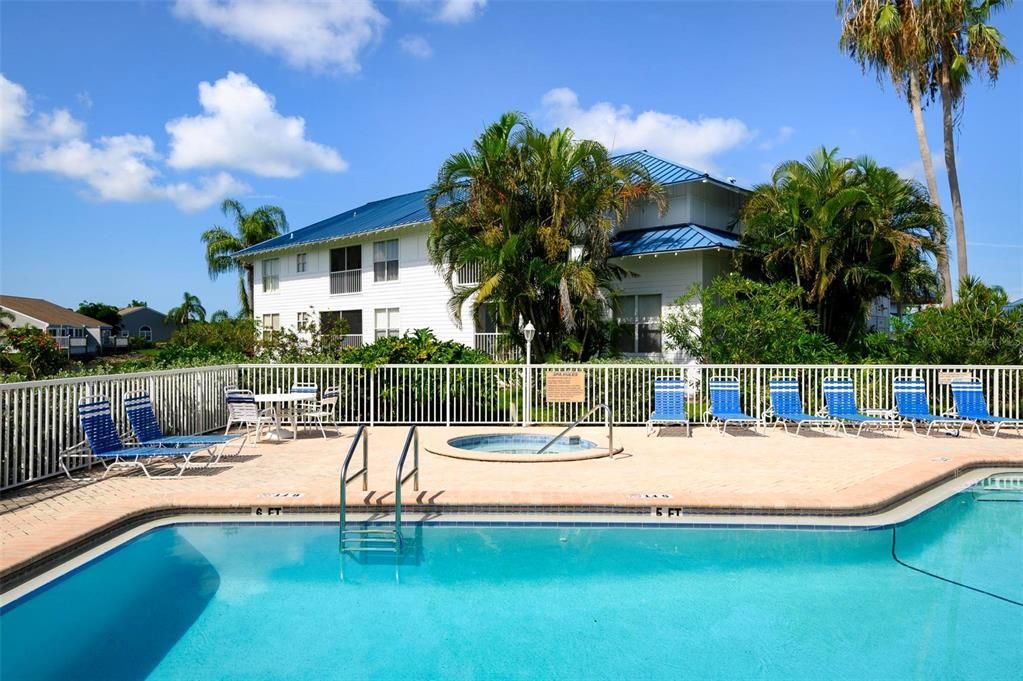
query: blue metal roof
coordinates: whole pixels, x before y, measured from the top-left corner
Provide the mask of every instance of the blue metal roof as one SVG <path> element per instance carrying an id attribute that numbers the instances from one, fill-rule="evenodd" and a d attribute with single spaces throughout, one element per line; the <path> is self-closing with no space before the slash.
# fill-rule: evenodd
<path id="1" fill-rule="evenodd" d="M 612 256 L 617 257 L 718 248 L 735 249 L 739 247 L 738 235 L 693 224 L 681 224 L 669 226 L 621 232 L 612 240 Z"/>
<path id="2" fill-rule="evenodd" d="M 237 252 L 234 256 L 248 256 L 268 251 L 318 242 L 331 241 L 362 234 L 408 225 L 429 222 L 430 216 L 425 201 L 427 190 L 414 192 L 371 202 L 313 224 L 260 243 Z M 644 151 L 639 151 L 614 157 L 615 161 L 635 160 L 646 167 L 654 180 L 663 185 L 669 185 L 706 180 L 741 191 L 748 191 L 743 188 L 684 166 L 661 159 Z"/>

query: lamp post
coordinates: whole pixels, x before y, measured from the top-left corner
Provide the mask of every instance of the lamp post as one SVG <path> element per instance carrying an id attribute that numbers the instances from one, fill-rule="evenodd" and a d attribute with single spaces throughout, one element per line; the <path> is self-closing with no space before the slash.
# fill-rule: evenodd
<path id="1" fill-rule="evenodd" d="M 526 344 L 526 363 L 524 387 L 525 391 L 523 409 L 523 425 L 526 426 L 530 425 L 531 400 L 532 396 L 531 391 L 531 344 L 535 334 L 535 328 L 532 322 L 528 322 L 523 329 L 523 334 Z"/>

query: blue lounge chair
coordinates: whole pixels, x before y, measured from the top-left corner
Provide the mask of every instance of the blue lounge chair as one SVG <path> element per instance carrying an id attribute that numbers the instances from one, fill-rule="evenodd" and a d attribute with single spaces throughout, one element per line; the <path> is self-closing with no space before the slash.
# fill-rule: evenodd
<path id="1" fill-rule="evenodd" d="M 691 435 L 689 420 L 686 413 L 685 403 L 686 381 L 681 379 L 655 379 L 654 384 L 654 410 L 650 415 L 646 425 L 646 432 L 648 437 L 653 431 L 654 427 L 672 424 L 682 425 L 686 428 L 687 436 Z"/>
<path id="2" fill-rule="evenodd" d="M 142 445 L 160 447 L 220 447 L 214 459 L 206 465 L 212 465 L 218 462 L 223 454 L 227 444 L 240 439 L 241 443 L 235 455 L 240 454 L 248 437 L 248 433 L 237 435 L 197 435 L 165 436 L 157 420 L 148 391 L 134 391 L 125 395 L 125 407 L 129 422 L 136 440 Z"/>
<path id="3" fill-rule="evenodd" d="M 823 426 L 831 426 L 836 429 L 843 426 L 840 421 L 834 418 L 808 414 L 803 411 L 797 379 L 790 377 L 778 377 L 770 380 L 769 385 L 772 415 L 776 419 L 776 423 L 780 422 L 788 433 L 788 423 L 795 423 L 797 436 L 803 424 Z"/>
<path id="4" fill-rule="evenodd" d="M 957 415 L 961 418 L 974 423 L 979 429 L 986 425 L 993 425 L 993 437 L 997 437 L 999 431 L 1002 426 L 1014 426 L 1018 435 L 1023 424 L 1023 419 L 1017 419 L 995 416 L 989 413 L 984 396 L 982 384 L 979 379 L 952 381 L 951 388 Z"/>
<path id="5" fill-rule="evenodd" d="M 740 403 L 740 392 L 738 379 L 728 376 L 711 377 L 709 384 L 709 393 L 711 405 L 708 415 L 714 424 L 721 423 L 721 434 L 724 435 L 729 424 L 744 426 L 752 426 L 755 431 L 760 422 L 759 419 L 751 417 L 742 410 Z"/>
<path id="6" fill-rule="evenodd" d="M 961 434 L 963 427 L 967 425 L 973 425 L 976 429 L 976 424 L 961 418 L 946 416 L 933 415 L 928 405 L 926 383 L 923 379 L 902 377 L 894 379 L 893 388 L 897 409 L 898 416 L 910 424 L 915 435 L 917 431 L 917 425 L 927 424 L 925 434 L 929 436 L 933 426 L 954 428 L 957 436 Z"/>
<path id="7" fill-rule="evenodd" d="M 80 398 L 78 405 L 80 421 L 92 456 L 98 459 L 105 469 L 104 478 L 114 466 L 140 467 L 147 478 L 152 478 L 145 462 L 160 458 L 180 458 L 184 460 L 180 464 L 174 463 L 179 469 L 175 476 L 164 475 L 156 477 L 179 477 L 189 464 L 193 455 L 199 452 L 209 451 L 211 447 L 180 448 L 133 446 L 125 446 L 118 433 L 111 414 L 110 402 L 106 397 L 98 396 Z M 83 457 L 82 453 L 72 453 L 80 447 L 76 445 L 73 449 L 60 455 L 60 466 L 69 479 L 75 480 L 67 466 L 66 459 Z"/>
<path id="8" fill-rule="evenodd" d="M 856 434 L 860 435 L 865 427 L 883 428 L 890 427 L 894 434 L 898 434 L 901 421 L 895 417 L 883 417 L 869 416 L 860 412 L 856 404 L 855 387 L 852 379 L 840 377 L 826 377 L 823 382 L 823 389 L 828 415 L 842 422 L 843 433 L 845 430 L 845 424 L 852 424 L 857 426 Z"/>

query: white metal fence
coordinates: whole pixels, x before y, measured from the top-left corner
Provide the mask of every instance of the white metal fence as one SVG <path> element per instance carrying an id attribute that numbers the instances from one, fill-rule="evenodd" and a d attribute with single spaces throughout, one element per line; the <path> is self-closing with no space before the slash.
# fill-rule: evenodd
<path id="1" fill-rule="evenodd" d="M 386 365 L 370 369 L 356 365 L 250 364 L 154 372 L 0 384 L 0 490 L 57 474 L 59 453 L 83 439 L 77 418 L 77 401 L 83 395 L 100 394 L 110 397 L 118 423 L 127 431 L 122 396 L 130 390 L 149 389 L 161 423 L 168 433 L 197 433 L 221 427 L 227 420 L 222 388 L 231 384 L 261 393 L 285 392 L 296 382 L 315 382 L 321 389 L 338 386 L 340 397 L 335 418 L 339 423 L 477 425 L 564 424 L 579 418 L 589 406 L 602 402 L 610 405 L 616 425 L 644 424 L 653 406 L 653 382 L 659 378 L 682 378 L 689 383 L 688 409 L 691 420 L 701 422 L 709 405 L 707 388 L 710 377 L 726 375 L 739 379 L 742 405 L 751 416 L 763 417 L 769 406 L 768 381 L 775 376 L 794 376 L 799 380 L 805 409 L 811 413 L 823 409 L 822 382 L 828 375 L 853 378 L 859 407 L 864 410 L 893 410 L 892 381 L 899 376 L 916 376 L 927 380 L 931 409 L 937 414 L 953 408 L 949 382 L 953 377 L 972 376 L 981 379 L 990 410 L 996 415 L 1023 418 L 1023 366 L 725 365 L 630 364 L 530 365 Z M 546 374 L 550 371 L 583 373 L 584 401 L 577 403 L 548 401 Z M 590 418 L 595 424 L 603 417 L 599 413 Z"/>

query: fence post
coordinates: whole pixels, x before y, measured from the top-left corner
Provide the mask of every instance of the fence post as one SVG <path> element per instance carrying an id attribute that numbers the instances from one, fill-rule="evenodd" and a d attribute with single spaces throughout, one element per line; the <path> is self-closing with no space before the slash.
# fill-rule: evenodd
<path id="1" fill-rule="evenodd" d="M 530 426 L 531 396 L 530 384 L 531 380 L 531 371 L 529 365 L 524 365 L 523 370 L 524 379 L 522 383 L 523 387 L 523 392 L 522 407 L 523 411 L 522 416 L 522 423 L 524 427 Z"/>
<path id="2" fill-rule="evenodd" d="M 445 389 L 444 393 L 445 417 L 446 425 L 450 427 L 451 423 L 450 411 L 451 397 L 450 366 L 445 366 Z"/>
<path id="3" fill-rule="evenodd" d="M 375 424 L 376 402 L 376 373 L 377 369 L 374 367 L 369 369 L 368 370 L 369 376 L 368 376 L 370 387 L 370 424 L 371 428 Z"/>

